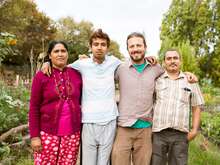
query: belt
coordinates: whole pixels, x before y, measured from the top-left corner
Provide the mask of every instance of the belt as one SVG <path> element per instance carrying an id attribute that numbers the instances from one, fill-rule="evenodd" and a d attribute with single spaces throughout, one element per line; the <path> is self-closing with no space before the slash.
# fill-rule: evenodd
<path id="1" fill-rule="evenodd" d="M 182 132 L 182 133 L 184 132 L 171 128 L 167 128 L 161 131 L 175 132 Z"/>

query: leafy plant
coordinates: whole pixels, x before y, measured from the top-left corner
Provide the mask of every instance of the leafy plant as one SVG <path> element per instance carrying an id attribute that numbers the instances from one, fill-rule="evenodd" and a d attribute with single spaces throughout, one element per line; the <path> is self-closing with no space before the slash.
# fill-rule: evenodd
<path id="1" fill-rule="evenodd" d="M 212 141 L 217 144 L 220 145 L 220 112 L 213 111 L 212 113 L 208 112 L 202 112 L 202 118 L 201 123 L 202 133 L 206 136 Z"/>
<path id="2" fill-rule="evenodd" d="M 215 106 L 216 105 L 220 105 L 220 88 L 217 88 L 212 85 L 210 81 L 211 80 L 205 79 L 203 79 L 201 83 L 203 95 L 205 100 L 206 105 L 210 106 L 211 105 Z"/>
<path id="3" fill-rule="evenodd" d="M 19 125 L 27 123 L 28 99 L 29 101 L 29 89 L 28 89 L 24 87 L 20 86 L 16 88 L 14 87 L 10 87 L 6 85 L 2 82 L 0 82 L 0 134 L 10 129 Z"/>
<path id="4" fill-rule="evenodd" d="M 27 123 L 28 101 L 29 103 L 29 89 L 21 85 L 17 87 L 7 86 L 4 82 L 0 81 L 0 134 L 1 134 L 5 132 L 14 127 Z M 20 133 L 15 136 L 11 137 L 11 136 L 8 138 L 6 142 L 4 142 L 0 143 L 0 164 L 2 163 L 1 160 L 2 160 L 4 164 L 11 164 L 17 157 L 21 157 L 22 156 L 17 153 L 20 153 L 17 148 L 13 148 L 9 147 L 9 143 L 17 142 L 22 140 L 22 133 Z M 28 154 L 28 151 L 26 151 L 28 147 L 26 145 L 26 148 L 22 149 L 24 153 Z"/>
<path id="5" fill-rule="evenodd" d="M 208 141 L 203 135 L 199 134 L 191 143 L 190 141 L 189 150 L 189 155 L 188 164 L 191 165 L 219 165 L 220 163 L 220 154 L 218 146 Z"/>
<path id="6" fill-rule="evenodd" d="M 18 53 L 14 48 L 14 47 L 17 43 L 17 40 L 15 35 L 5 32 L 6 33 L 0 32 L 0 65 L 1 67 L 1 62 L 3 61 L 6 56 L 11 55 L 16 55 Z"/>

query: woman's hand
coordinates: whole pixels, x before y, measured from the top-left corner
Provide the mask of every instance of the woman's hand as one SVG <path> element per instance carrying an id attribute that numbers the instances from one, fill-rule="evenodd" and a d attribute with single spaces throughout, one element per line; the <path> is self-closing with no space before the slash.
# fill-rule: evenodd
<path id="1" fill-rule="evenodd" d="M 42 146 L 40 137 L 35 137 L 31 138 L 31 148 L 34 150 L 32 151 L 39 152 L 42 150 Z"/>

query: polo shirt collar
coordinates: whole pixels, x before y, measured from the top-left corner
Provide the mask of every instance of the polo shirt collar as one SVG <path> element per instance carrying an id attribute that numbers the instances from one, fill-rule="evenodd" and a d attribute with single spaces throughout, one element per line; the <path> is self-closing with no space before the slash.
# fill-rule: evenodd
<path id="1" fill-rule="evenodd" d="M 130 69 L 130 67 L 134 67 L 134 66 L 131 59 L 129 59 L 128 63 L 129 67 Z M 146 66 L 151 65 L 146 59 L 145 62 L 146 63 L 145 66 L 146 68 Z"/>

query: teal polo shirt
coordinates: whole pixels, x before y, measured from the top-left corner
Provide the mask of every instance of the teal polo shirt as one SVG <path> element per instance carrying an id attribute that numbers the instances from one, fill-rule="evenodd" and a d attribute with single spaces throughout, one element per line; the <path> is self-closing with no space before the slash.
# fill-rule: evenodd
<path id="1" fill-rule="evenodd" d="M 147 128 L 152 126 L 152 124 L 150 122 L 139 119 L 130 127 L 133 128 Z M 146 60 L 143 64 L 133 64 L 134 68 L 138 71 L 136 72 L 142 73 L 143 72 L 145 67 L 149 64 Z"/>

